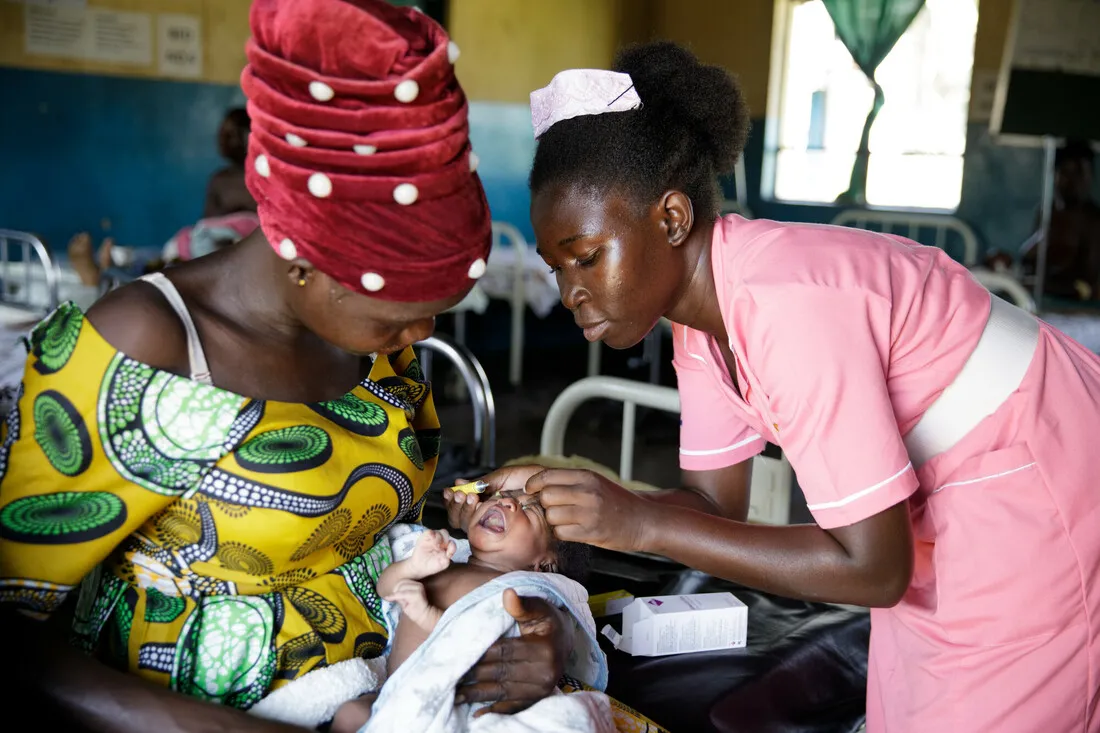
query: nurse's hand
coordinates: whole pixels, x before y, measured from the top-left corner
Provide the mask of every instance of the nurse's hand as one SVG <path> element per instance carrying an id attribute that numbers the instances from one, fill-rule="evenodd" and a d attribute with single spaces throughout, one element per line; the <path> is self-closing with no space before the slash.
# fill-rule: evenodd
<path id="1" fill-rule="evenodd" d="M 652 515 L 661 505 L 647 500 L 594 472 L 574 469 L 548 469 L 532 476 L 526 483 L 527 494 L 539 494 L 548 524 L 552 526 L 555 536 L 562 540 L 584 543 L 617 551 L 642 551 L 646 546 L 645 535 L 653 525 Z"/>
<path id="2" fill-rule="evenodd" d="M 487 497 L 504 490 L 522 490 L 530 477 L 545 470 L 544 466 L 512 466 L 500 469 L 480 479 L 490 485 L 483 494 L 467 494 L 454 492 L 449 489 L 444 489 L 443 496 L 450 526 L 464 531 L 468 531 L 468 524 L 482 497 Z M 467 479 L 456 479 L 455 486 L 468 483 Z"/>

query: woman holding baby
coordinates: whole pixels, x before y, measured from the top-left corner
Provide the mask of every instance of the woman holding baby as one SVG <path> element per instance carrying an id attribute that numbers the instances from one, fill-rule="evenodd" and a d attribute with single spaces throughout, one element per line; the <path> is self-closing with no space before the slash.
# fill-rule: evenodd
<path id="1" fill-rule="evenodd" d="M 718 216 L 717 174 L 731 170 L 745 143 L 748 114 L 736 83 L 721 69 L 702 65 L 685 49 L 658 42 L 622 53 L 614 72 L 573 69 L 532 95 L 532 115 L 538 146 L 531 175 L 532 217 L 541 256 L 557 275 L 562 299 L 587 337 L 623 349 L 640 342 L 663 316 L 672 321 L 682 414 L 681 449 L 683 488 L 640 497 L 591 472 L 521 467 L 489 476 L 491 486 L 537 494 L 557 537 L 613 549 L 656 553 L 719 577 L 786 596 L 873 607 L 867 708 L 868 732 L 941 731 L 1014 733 L 1100 730 L 1100 456 L 1100 360 L 1063 334 L 991 295 L 945 254 L 893 235 Z M 747 524 L 749 461 L 768 442 L 778 444 L 792 463 L 817 524 L 776 527 Z M 451 519 L 461 526 L 478 499 L 451 495 Z"/>
<path id="2" fill-rule="evenodd" d="M 432 334 L 435 316 L 460 302 L 484 271 L 490 245 L 490 216 L 468 141 L 467 104 L 452 69 L 457 50 L 439 26 L 420 13 L 376 0 L 255 0 L 243 82 L 252 123 L 245 180 L 258 205 L 261 228 L 238 244 L 114 291 L 87 311 L 66 305 L 35 330 L 20 399 L 0 434 L 0 586 L 5 648 L 20 665 L 19 705 L 29 692 L 42 698 L 37 710 L 95 730 L 279 730 L 287 727 L 241 713 L 267 694 L 328 664 L 380 655 L 388 644 L 377 582 L 389 550 L 378 542 L 389 526 L 418 520 L 436 462 L 440 432 L 432 401 L 410 346 Z M 458 698 L 503 713 L 520 711 L 554 691 L 570 649 L 563 615 L 547 602 L 506 592 L 503 603 L 522 633 L 494 644 L 459 687 Z M 74 600 L 72 633 L 83 654 L 52 641 L 48 620 Z"/>

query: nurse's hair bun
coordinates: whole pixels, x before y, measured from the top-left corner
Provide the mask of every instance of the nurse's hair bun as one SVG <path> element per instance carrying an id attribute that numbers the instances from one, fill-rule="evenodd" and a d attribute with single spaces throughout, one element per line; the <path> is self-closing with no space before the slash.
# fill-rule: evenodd
<path id="1" fill-rule="evenodd" d="M 539 138 L 530 179 L 532 194 L 557 186 L 581 186 L 598 193 L 627 195 L 641 209 L 656 203 L 664 192 L 679 191 L 690 197 L 697 222 L 717 218 L 721 199 L 718 177 L 732 170 L 746 143 L 749 115 L 740 88 L 730 74 L 718 67 L 701 64 L 689 50 L 669 42 L 655 42 L 627 48 L 616 59 L 615 70 L 629 74 L 642 106 L 624 111 L 582 115 L 553 123 Z"/>
<path id="2" fill-rule="evenodd" d="M 630 47 L 619 53 L 614 65 L 615 70 L 630 75 L 643 105 L 643 114 L 655 128 L 669 134 L 678 128 L 695 137 L 698 150 L 709 155 L 718 174 L 731 173 L 745 146 L 749 125 L 749 112 L 739 85 L 729 73 L 720 67 L 702 64 L 690 50 L 671 42 L 660 41 Z"/>

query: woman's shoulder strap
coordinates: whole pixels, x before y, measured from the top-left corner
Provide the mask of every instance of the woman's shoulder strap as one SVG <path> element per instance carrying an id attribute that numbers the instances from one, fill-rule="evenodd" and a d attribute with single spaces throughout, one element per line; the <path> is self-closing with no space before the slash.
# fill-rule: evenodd
<path id="1" fill-rule="evenodd" d="M 190 376 L 192 380 L 207 384 L 212 384 L 210 371 L 198 333 L 190 313 L 179 292 L 171 281 L 161 273 L 152 273 L 144 276 L 140 279 L 152 285 L 158 289 L 178 316 L 186 332 L 190 369 Z"/>

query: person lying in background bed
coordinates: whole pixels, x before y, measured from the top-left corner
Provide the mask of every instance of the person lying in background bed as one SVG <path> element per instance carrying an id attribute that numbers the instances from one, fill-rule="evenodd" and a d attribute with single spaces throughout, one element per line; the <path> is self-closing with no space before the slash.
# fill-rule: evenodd
<path id="1" fill-rule="evenodd" d="M 167 267 L 195 259 L 236 243 L 256 230 L 260 224 L 258 216 L 251 212 L 243 211 L 200 220 L 194 225 L 181 228 L 164 246 L 159 257 L 134 261 L 132 249 L 118 246 L 112 237 L 105 238 L 97 251 L 90 234 L 83 232 L 73 237 L 68 246 L 69 262 L 85 286 L 99 288 L 103 274 L 113 269 L 134 277 L 161 271 Z"/>
<path id="2" fill-rule="evenodd" d="M 487 478 L 493 487 L 538 493 L 557 538 L 613 549 L 657 553 L 708 574 L 784 596 L 873 607 L 866 717 L 868 733 L 1100 731 L 1100 450 L 1100 358 L 1033 316 L 989 294 L 959 262 L 898 236 L 837 227 L 718 217 L 718 175 L 731 170 L 745 143 L 748 113 L 734 79 L 674 44 L 656 43 L 625 51 L 613 71 L 571 70 L 531 96 L 537 147 L 531 175 L 532 219 L 541 255 L 557 276 L 562 299 L 587 337 L 620 349 L 638 344 L 663 316 L 672 321 L 681 409 L 682 488 L 638 496 L 591 471 L 514 468 Z M 778 527 L 747 524 L 750 461 L 769 442 L 779 445 L 794 469 L 817 524 Z M 463 527 L 478 499 L 447 492 L 452 522 Z"/>
<path id="3" fill-rule="evenodd" d="M 245 171 L 263 226 L 238 244 L 111 292 L 87 312 L 66 305 L 34 332 L 20 399 L 0 433 L 0 600 L 4 649 L 19 662 L 18 682 L 4 688 L 23 705 L 37 699 L 36 716 L 61 714 L 81 727 L 104 731 L 279 730 L 286 727 L 236 712 L 319 665 L 381 653 L 386 646 L 375 581 L 361 557 L 387 525 L 418 519 L 437 460 L 439 428 L 431 397 L 410 347 L 433 332 L 435 316 L 460 302 L 484 271 L 492 226 L 484 192 L 471 163 L 465 97 L 456 80 L 444 29 L 424 15 L 377 0 L 255 0 L 242 82 L 254 122 Z M 460 694 L 502 713 L 521 710 L 553 691 L 569 648 L 560 611 L 540 599 L 518 598 L 507 604 L 523 635 L 499 641 L 472 671 Z M 25 618 L 56 616 L 67 600 L 76 600 L 71 631 L 82 654 L 51 640 L 48 627 Z M 307 147 L 286 142 L 294 134 L 309 140 Z"/>

